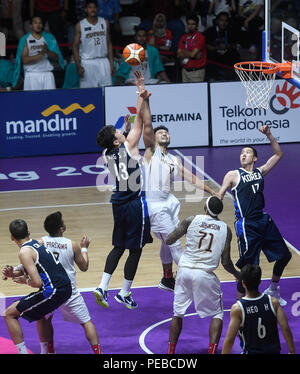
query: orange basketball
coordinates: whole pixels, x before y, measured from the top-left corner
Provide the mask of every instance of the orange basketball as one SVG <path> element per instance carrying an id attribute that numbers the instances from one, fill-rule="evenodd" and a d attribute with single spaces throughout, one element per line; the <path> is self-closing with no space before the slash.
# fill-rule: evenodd
<path id="1" fill-rule="evenodd" d="M 144 48 L 140 45 L 136 43 L 132 43 L 128 45 L 123 49 L 122 55 L 126 63 L 130 65 L 135 66 L 141 64 L 145 58 L 145 52 Z"/>

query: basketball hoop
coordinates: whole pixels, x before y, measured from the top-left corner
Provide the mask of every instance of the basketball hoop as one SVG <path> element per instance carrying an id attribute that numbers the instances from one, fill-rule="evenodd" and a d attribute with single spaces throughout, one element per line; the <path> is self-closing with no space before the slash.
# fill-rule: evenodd
<path id="1" fill-rule="evenodd" d="M 246 62 L 239 62 L 234 65 L 235 70 L 246 90 L 247 96 L 246 105 L 250 107 L 268 109 L 269 107 L 269 100 L 272 87 L 277 73 L 281 72 L 283 78 L 287 79 L 291 78 L 291 63 L 288 62 L 279 64 L 260 61 L 248 61 Z"/>

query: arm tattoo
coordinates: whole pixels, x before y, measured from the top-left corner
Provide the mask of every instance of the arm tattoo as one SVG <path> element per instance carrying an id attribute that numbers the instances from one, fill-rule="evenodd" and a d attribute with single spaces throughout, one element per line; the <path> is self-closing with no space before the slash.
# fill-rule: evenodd
<path id="1" fill-rule="evenodd" d="M 195 216 L 190 216 L 182 221 L 176 228 L 173 232 L 169 234 L 166 240 L 166 244 L 169 245 L 173 244 L 184 235 L 185 235 L 190 224 L 193 221 L 194 217 Z"/>

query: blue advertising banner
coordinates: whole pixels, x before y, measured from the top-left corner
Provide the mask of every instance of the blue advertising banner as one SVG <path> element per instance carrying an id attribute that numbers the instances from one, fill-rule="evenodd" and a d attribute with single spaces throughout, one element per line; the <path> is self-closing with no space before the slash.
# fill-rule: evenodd
<path id="1" fill-rule="evenodd" d="M 97 152 L 99 148 L 96 143 L 96 136 L 98 132 L 104 125 L 103 101 L 101 88 L 93 88 L 89 89 L 71 89 L 1 93 L 0 100 L 0 157 L 10 157 L 57 154 L 63 154 Z"/>

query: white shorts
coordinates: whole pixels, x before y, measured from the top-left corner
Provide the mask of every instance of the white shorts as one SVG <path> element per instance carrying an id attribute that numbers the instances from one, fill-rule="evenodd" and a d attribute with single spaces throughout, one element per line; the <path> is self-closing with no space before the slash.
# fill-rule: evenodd
<path id="1" fill-rule="evenodd" d="M 25 72 L 24 81 L 24 90 L 40 90 L 55 89 L 56 87 L 54 76 L 52 72 Z"/>
<path id="2" fill-rule="evenodd" d="M 63 317 L 64 320 L 70 322 L 81 324 L 87 323 L 87 322 L 91 320 L 90 315 L 84 300 L 82 296 L 78 290 L 74 291 L 71 296 L 67 302 L 60 306 L 60 309 L 62 313 Z"/>
<path id="3" fill-rule="evenodd" d="M 179 267 L 177 273 L 174 294 L 174 299 L 173 308 L 174 316 L 181 317 L 185 315 L 187 309 L 194 300 L 195 309 L 200 318 L 203 318 L 209 316 L 213 316 L 223 312 L 222 292 L 221 291 L 220 282 L 217 276 L 213 273 L 209 273 L 199 269 L 195 269 L 184 267 Z"/>
<path id="4" fill-rule="evenodd" d="M 180 221 L 178 216 L 180 209 L 180 203 L 178 199 L 173 195 L 169 193 L 167 200 L 157 201 L 151 201 L 147 200 L 147 203 L 150 217 L 151 229 L 154 233 L 169 234 L 176 228 Z"/>
<path id="5" fill-rule="evenodd" d="M 82 60 L 81 65 L 84 69 L 84 75 L 80 79 L 80 88 L 91 88 L 108 86 L 112 86 L 111 70 L 110 65 L 108 58 L 96 58 L 98 59 Z"/>

